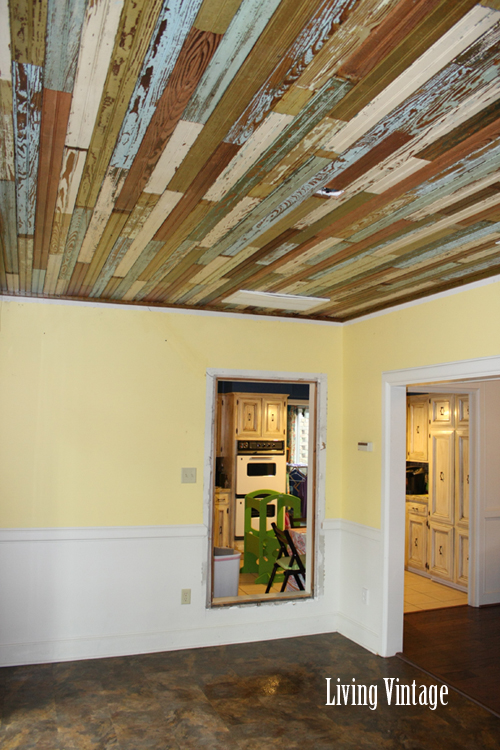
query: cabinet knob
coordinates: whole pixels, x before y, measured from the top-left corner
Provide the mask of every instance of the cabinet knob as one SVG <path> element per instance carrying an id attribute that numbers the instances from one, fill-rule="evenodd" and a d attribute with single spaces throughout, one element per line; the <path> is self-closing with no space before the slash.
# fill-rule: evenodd
<path id="1" fill-rule="evenodd" d="M 469 484 L 469 474 L 467 474 L 466 479 L 467 484 Z"/>
<path id="2" fill-rule="evenodd" d="M 414 542 L 414 546 L 417 547 L 418 547 L 418 539 L 415 539 Z"/>
<path id="3" fill-rule="evenodd" d="M 442 470 L 440 473 L 440 480 L 443 481 L 444 481 L 444 473 Z"/>
<path id="4" fill-rule="evenodd" d="M 420 431 L 420 427 L 418 424 L 416 428 L 416 432 L 418 435 Z"/>
<path id="5" fill-rule="evenodd" d="M 440 556 L 442 556 L 443 555 L 442 546 L 439 546 L 439 551 L 438 551 Z"/>

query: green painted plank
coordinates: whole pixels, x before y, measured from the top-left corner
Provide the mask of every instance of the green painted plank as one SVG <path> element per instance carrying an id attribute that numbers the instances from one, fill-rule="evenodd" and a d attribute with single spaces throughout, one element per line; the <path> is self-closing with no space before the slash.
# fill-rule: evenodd
<path id="1" fill-rule="evenodd" d="M 86 4 L 86 0 L 49 0 L 48 5 L 47 32 L 44 79 L 44 88 L 71 93 L 73 89 Z"/>

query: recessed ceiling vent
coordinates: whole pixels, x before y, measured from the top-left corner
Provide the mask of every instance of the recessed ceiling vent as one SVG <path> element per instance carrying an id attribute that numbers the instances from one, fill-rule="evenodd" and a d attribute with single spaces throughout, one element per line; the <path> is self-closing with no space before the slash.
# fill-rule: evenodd
<path id="1" fill-rule="evenodd" d="M 304 296 L 244 290 L 239 290 L 222 301 L 225 303 L 231 304 L 296 311 L 307 311 L 323 303 L 330 302 L 329 298 L 308 297 Z"/>

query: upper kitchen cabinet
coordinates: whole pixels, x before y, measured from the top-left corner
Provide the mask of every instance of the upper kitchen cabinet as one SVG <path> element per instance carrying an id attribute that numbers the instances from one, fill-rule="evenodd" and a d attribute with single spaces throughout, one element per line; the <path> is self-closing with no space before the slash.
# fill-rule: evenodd
<path id="1" fill-rule="evenodd" d="M 238 439 L 243 438 L 258 438 L 262 436 L 262 398 L 252 395 L 238 394 L 236 401 L 236 411 L 237 417 L 236 434 Z"/>
<path id="2" fill-rule="evenodd" d="M 286 416 L 287 396 L 267 394 L 259 395 L 237 393 L 236 398 L 236 439 L 255 439 L 259 438 L 270 439 L 285 439 L 286 433 Z"/>
<path id="3" fill-rule="evenodd" d="M 413 461 L 428 461 L 428 395 L 420 396 L 417 395 L 408 397 L 407 432 L 407 459 Z"/>
<path id="4" fill-rule="evenodd" d="M 454 426 L 454 400 L 453 396 L 441 395 L 434 395 L 429 400 L 429 424 L 431 429 L 440 429 Z"/>
<path id="5" fill-rule="evenodd" d="M 461 395 L 456 397 L 456 424 L 457 428 L 463 427 L 464 428 L 468 428 L 469 424 L 469 396 L 467 395 L 463 396 Z"/>

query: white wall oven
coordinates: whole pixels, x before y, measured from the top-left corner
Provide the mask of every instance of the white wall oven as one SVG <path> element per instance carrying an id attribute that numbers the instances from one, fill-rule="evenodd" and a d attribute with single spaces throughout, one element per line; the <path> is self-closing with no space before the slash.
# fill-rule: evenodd
<path id="1" fill-rule="evenodd" d="M 286 492 L 286 467 L 285 444 L 283 440 L 237 440 L 236 469 L 236 498 L 235 535 L 239 537 L 244 537 L 245 494 L 259 490 L 274 490 L 280 492 Z M 271 530 L 271 523 L 276 521 L 276 504 L 271 502 L 268 506 L 267 528 Z M 258 517 L 251 522 L 253 527 L 258 529 Z M 258 515 L 253 510 L 252 515 Z"/>

